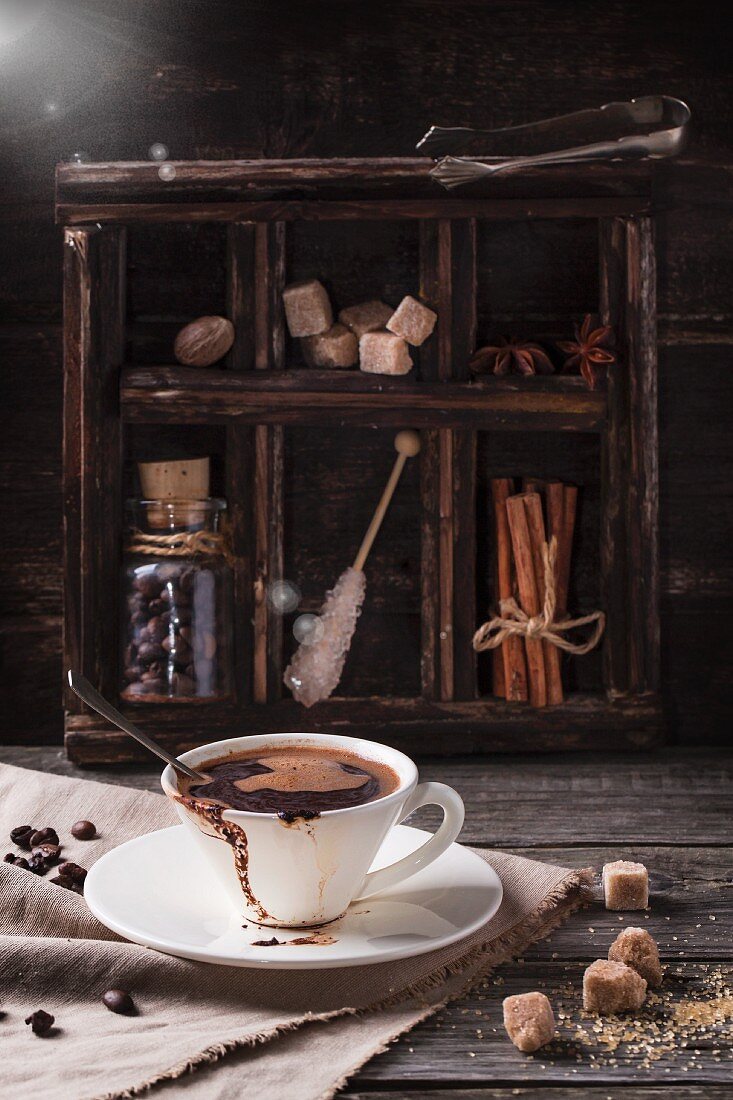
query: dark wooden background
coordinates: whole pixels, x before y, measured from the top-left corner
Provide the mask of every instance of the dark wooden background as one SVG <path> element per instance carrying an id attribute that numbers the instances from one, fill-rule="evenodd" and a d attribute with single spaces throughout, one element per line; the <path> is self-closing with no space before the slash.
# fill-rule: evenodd
<path id="1" fill-rule="evenodd" d="M 672 736 L 684 742 L 721 743 L 728 737 L 733 577 L 729 547 L 733 450 L 730 445 L 731 373 L 731 83 L 727 41 L 719 22 L 720 5 L 588 0 L 585 4 L 531 0 L 351 0 L 289 3 L 270 0 L 55 0 L 0 1 L 0 369 L 2 404 L 0 637 L 5 741 L 60 741 L 61 487 L 61 236 L 53 221 L 53 164 L 83 150 L 94 160 L 144 159 L 152 142 L 165 142 L 172 159 L 407 154 L 430 123 L 500 126 L 636 95 L 660 92 L 682 96 L 692 107 L 696 132 L 685 159 L 663 167 L 664 208 L 658 220 L 660 355 L 662 625 L 665 706 Z M 498 229 L 486 245 L 484 265 L 502 294 L 490 303 L 493 320 L 521 321 L 526 333 L 554 333 L 590 305 L 595 277 L 593 236 L 581 225 L 570 236 L 537 222 L 516 231 Z M 142 253 L 131 274 L 133 320 L 172 326 L 216 306 L 223 283 L 213 254 L 195 234 L 168 243 L 163 230 L 157 251 Z"/>

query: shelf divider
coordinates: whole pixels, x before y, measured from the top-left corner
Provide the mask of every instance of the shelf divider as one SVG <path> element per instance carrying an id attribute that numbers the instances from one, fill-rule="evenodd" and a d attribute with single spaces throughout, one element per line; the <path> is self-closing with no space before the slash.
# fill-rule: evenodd
<path id="1" fill-rule="evenodd" d="M 255 479 L 254 427 L 229 422 L 226 427 L 226 495 L 228 506 L 228 528 L 233 556 L 234 588 L 234 683 L 235 699 L 241 704 L 251 702 L 253 697 L 253 669 L 254 561 L 253 510 L 245 495 Z M 227 313 L 235 327 L 235 341 L 227 359 L 228 370 L 236 373 L 253 371 L 255 359 L 255 224 L 248 222 L 234 222 L 228 227 L 227 244 L 228 273 L 227 290 Z"/>
<path id="2" fill-rule="evenodd" d="M 267 600 L 269 584 L 283 576 L 283 488 L 284 430 L 280 424 L 257 423 L 255 429 L 255 461 L 253 495 L 255 552 L 254 601 L 254 700 L 259 703 L 273 703 L 282 696 L 283 652 L 283 617 Z M 281 221 L 257 225 L 255 232 L 255 368 L 257 372 L 280 371 L 284 368 L 285 340 L 282 295 L 285 278 L 285 224 Z M 248 492 L 248 486 L 242 486 L 240 492 Z"/>
<path id="3" fill-rule="evenodd" d="M 92 227 L 64 230 L 64 412 L 63 469 L 65 535 L 63 658 L 64 668 L 81 672 L 108 698 L 115 699 L 119 691 L 119 626 L 118 601 L 122 530 L 122 454 L 117 375 L 124 356 L 126 230 Z M 82 714 L 85 707 L 67 685 L 64 677 L 64 695 L 67 713 Z"/>

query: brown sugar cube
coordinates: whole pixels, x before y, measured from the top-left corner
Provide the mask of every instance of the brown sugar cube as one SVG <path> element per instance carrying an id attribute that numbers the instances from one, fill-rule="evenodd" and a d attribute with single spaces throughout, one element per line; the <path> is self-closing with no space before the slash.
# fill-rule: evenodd
<path id="1" fill-rule="evenodd" d="M 620 860 L 603 865 L 602 878 L 605 905 L 606 909 L 616 911 L 645 909 L 648 905 L 648 872 L 643 864 Z"/>
<path id="2" fill-rule="evenodd" d="M 649 932 L 642 928 L 629 926 L 623 929 L 609 948 L 608 955 L 609 960 L 623 963 L 635 970 L 652 988 L 661 985 L 663 974 L 657 944 Z"/>
<path id="3" fill-rule="evenodd" d="M 413 346 L 420 346 L 431 335 L 437 320 L 437 314 L 433 311 L 411 296 L 406 296 L 386 324 L 388 330 L 400 336 Z"/>
<path id="4" fill-rule="evenodd" d="M 304 357 L 308 366 L 318 368 L 347 368 L 355 365 L 358 359 L 358 342 L 356 336 L 345 326 L 337 322 L 329 328 L 326 332 L 302 338 L 302 348 Z"/>
<path id="5" fill-rule="evenodd" d="M 503 1019 L 505 1028 L 513 1044 L 521 1051 L 531 1053 L 548 1043 L 553 1037 L 555 1030 L 555 1021 L 551 1005 L 546 995 L 540 992 L 531 992 L 507 997 L 503 1002 Z"/>
<path id="6" fill-rule="evenodd" d="M 583 1006 L 586 1011 L 607 1015 L 632 1010 L 638 1010 L 645 1000 L 647 983 L 635 970 L 621 962 L 602 960 L 594 961 L 586 970 L 583 979 Z"/>
<path id="7" fill-rule="evenodd" d="M 341 309 L 338 315 L 338 320 L 345 325 L 360 339 L 365 333 L 384 328 L 394 312 L 391 306 L 377 300 L 372 300 Z"/>
<path id="8" fill-rule="evenodd" d="M 327 292 L 321 283 L 316 280 L 307 280 L 293 283 L 284 288 L 282 296 L 287 324 L 292 337 L 301 337 L 315 335 L 329 330 L 333 322 L 332 308 Z"/>
<path id="9" fill-rule="evenodd" d="M 359 341 L 360 367 L 362 371 L 370 373 L 390 375 L 400 375 L 408 373 L 413 365 L 406 342 L 400 337 L 384 330 L 364 334 Z"/>

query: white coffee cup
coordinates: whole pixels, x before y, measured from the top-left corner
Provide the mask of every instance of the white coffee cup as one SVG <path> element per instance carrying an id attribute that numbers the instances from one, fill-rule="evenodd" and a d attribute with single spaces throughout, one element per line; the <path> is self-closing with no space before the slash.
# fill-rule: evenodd
<path id="1" fill-rule="evenodd" d="M 289 825 L 275 814 L 227 809 L 221 815 L 222 822 L 237 826 L 245 836 L 246 883 L 242 878 L 235 859 L 236 849 L 212 829 L 205 819 L 182 802 L 176 774 L 169 764 L 161 775 L 162 790 L 171 798 L 183 823 L 225 889 L 236 910 L 252 923 L 277 927 L 302 927 L 327 923 L 342 915 L 352 901 L 365 898 L 403 881 L 438 858 L 458 836 L 464 820 L 464 805 L 459 795 L 446 784 L 431 782 L 419 784 L 417 767 L 406 755 L 390 747 L 363 739 L 327 734 L 292 733 L 243 736 L 208 744 L 182 754 L 180 760 L 196 769 L 211 761 L 258 749 L 319 748 L 340 750 L 388 765 L 399 776 L 398 788 L 378 799 L 356 806 L 323 812 L 311 820 L 297 819 Z M 388 831 L 419 807 L 431 804 L 441 807 L 445 816 L 435 835 L 410 855 L 374 872 L 369 869 Z"/>

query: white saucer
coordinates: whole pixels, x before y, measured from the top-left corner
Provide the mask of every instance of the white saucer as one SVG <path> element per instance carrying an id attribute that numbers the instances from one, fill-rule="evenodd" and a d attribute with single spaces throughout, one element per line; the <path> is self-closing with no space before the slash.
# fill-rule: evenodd
<path id="1" fill-rule="evenodd" d="M 100 858 L 87 875 L 84 893 L 90 909 L 103 924 L 125 938 L 162 952 L 204 962 L 237 966 L 292 969 L 319 968 L 361 965 L 408 957 L 444 947 L 472 933 L 494 915 L 502 900 L 502 884 L 496 872 L 475 854 L 455 843 L 437 860 L 400 885 L 352 905 L 343 917 L 320 929 L 315 941 L 331 938 L 334 942 L 287 946 L 252 946 L 254 940 L 288 941 L 313 934 L 307 930 L 281 930 L 246 923 L 234 913 L 225 894 L 181 825 L 132 839 Z M 377 855 L 373 868 L 381 867 L 416 849 L 430 834 L 409 826 L 394 827 Z"/>

